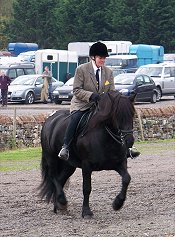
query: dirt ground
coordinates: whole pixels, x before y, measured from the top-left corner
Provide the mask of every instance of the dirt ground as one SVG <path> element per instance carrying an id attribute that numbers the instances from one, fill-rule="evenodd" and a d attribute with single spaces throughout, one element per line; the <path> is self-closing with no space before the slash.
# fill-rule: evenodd
<path id="1" fill-rule="evenodd" d="M 94 213 L 94 217 L 90 220 L 82 219 L 81 215 L 82 195 L 82 183 L 81 170 L 77 169 L 71 179 L 69 188 L 66 192 L 69 203 L 68 210 L 57 214 L 53 214 L 53 204 L 48 204 L 38 198 L 36 189 L 40 183 L 40 170 L 0 173 L 0 236 L 3 237 L 63 237 L 71 236 L 96 237 L 113 237 L 117 236 L 122 237 L 143 237 L 147 236 L 162 237 L 175 237 L 175 143 L 161 143 L 162 149 L 158 149 L 156 152 L 151 149 L 151 144 L 147 144 L 141 145 L 147 147 L 147 151 L 135 160 L 128 159 L 128 169 L 132 179 L 127 194 L 127 199 L 122 209 L 116 212 L 112 209 L 112 203 L 120 188 L 121 181 L 119 175 L 112 171 L 94 172 L 92 176 L 92 192 L 90 198 L 91 207 Z"/>

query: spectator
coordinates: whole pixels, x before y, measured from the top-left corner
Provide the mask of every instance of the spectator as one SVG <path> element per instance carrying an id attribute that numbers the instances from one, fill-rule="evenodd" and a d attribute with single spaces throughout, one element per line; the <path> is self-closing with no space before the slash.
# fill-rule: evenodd
<path id="1" fill-rule="evenodd" d="M 2 108 L 3 106 L 7 106 L 8 97 L 7 99 L 8 91 L 8 86 L 10 85 L 11 81 L 9 77 L 4 74 L 6 73 L 2 70 L 1 69 L 0 76 L 0 84 L 1 94 L 2 104 Z"/>
<path id="2" fill-rule="evenodd" d="M 44 81 L 43 82 L 43 86 L 41 92 L 41 100 L 43 103 L 47 103 L 48 101 L 48 94 L 50 97 L 52 92 L 51 91 L 52 85 L 51 87 L 52 80 L 51 82 L 52 78 L 50 70 L 49 72 L 49 68 L 50 67 L 46 66 L 42 77 Z"/>

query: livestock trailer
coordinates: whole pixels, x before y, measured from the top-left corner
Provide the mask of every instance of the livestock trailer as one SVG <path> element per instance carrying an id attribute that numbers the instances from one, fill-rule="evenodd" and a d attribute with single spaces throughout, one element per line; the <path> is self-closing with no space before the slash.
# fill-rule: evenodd
<path id="1" fill-rule="evenodd" d="M 62 50 L 48 49 L 45 49 L 41 50 L 37 50 L 35 53 L 35 67 L 36 73 L 37 73 L 41 74 L 44 70 L 45 66 L 47 66 L 49 67 L 51 72 L 52 72 L 52 76 L 56 78 L 56 79 L 65 83 L 67 79 L 73 76 L 74 76 L 76 68 L 77 68 L 78 64 L 78 57 L 76 52 L 74 51 Z"/>

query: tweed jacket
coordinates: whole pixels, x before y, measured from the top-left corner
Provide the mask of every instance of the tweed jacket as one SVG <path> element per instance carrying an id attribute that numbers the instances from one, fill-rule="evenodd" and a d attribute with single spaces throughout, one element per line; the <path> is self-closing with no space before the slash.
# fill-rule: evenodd
<path id="1" fill-rule="evenodd" d="M 89 103 L 90 96 L 94 93 L 102 94 L 111 90 L 115 90 L 114 84 L 114 80 L 112 70 L 105 66 L 102 66 L 101 71 L 101 81 L 100 86 L 98 91 L 98 87 L 93 67 L 92 62 L 88 62 L 77 67 L 75 74 L 73 88 L 73 97 L 71 101 L 70 112 L 77 110 L 79 110 L 83 111 L 91 107 L 92 103 Z"/>

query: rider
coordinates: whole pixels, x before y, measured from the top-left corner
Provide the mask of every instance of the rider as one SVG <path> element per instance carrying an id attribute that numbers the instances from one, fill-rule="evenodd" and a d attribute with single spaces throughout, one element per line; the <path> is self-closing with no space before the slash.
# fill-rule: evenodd
<path id="1" fill-rule="evenodd" d="M 70 109 L 71 117 L 70 123 L 69 123 L 65 133 L 63 146 L 58 155 L 59 159 L 68 160 L 69 156 L 69 147 L 73 139 L 77 125 L 80 119 L 85 112 L 91 107 L 93 102 L 97 103 L 100 98 L 100 94 L 113 90 L 115 91 L 114 81 L 113 74 L 112 70 L 105 66 L 104 67 L 106 57 L 108 57 L 108 53 L 106 45 L 101 42 L 95 42 L 90 48 L 89 54 L 91 61 L 87 63 L 80 65 L 76 70 L 73 87 L 73 91 L 74 95 L 71 101 Z M 131 154 L 127 155 L 133 157 L 137 157 L 140 153 L 136 151 L 131 150 Z"/>

